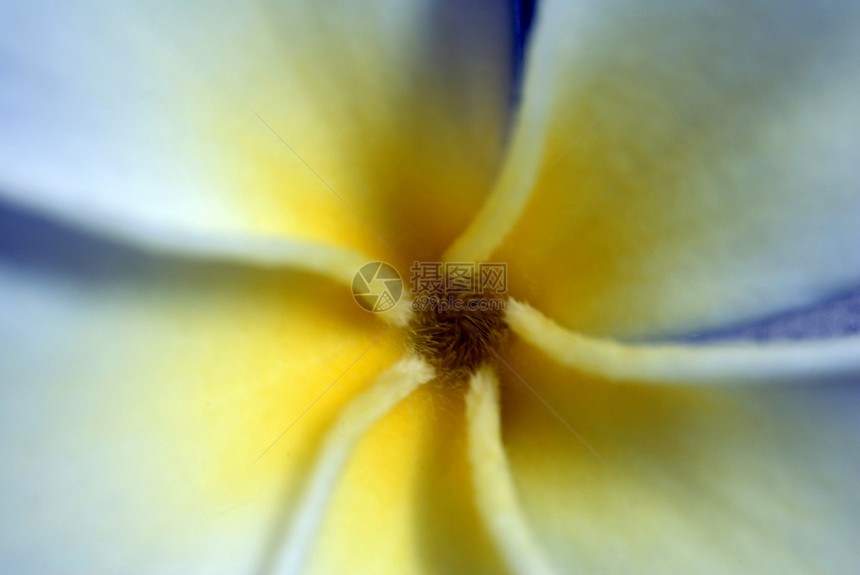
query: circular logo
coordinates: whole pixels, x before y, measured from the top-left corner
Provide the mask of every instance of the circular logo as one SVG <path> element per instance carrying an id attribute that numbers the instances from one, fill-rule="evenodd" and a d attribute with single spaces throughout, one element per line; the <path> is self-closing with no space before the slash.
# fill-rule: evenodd
<path id="1" fill-rule="evenodd" d="M 401 297 L 403 289 L 403 283 L 399 274 L 394 267 L 384 262 L 377 261 L 366 264 L 355 273 L 352 284 L 352 291 L 355 301 L 364 309 L 371 312 L 385 312 L 394 307 Z"/>

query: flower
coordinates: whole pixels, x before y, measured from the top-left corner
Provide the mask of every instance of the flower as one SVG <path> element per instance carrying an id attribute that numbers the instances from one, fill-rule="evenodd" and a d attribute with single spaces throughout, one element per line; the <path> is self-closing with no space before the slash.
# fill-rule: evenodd
<path id="1" fill-rule="evenodd" d="M 344 2 L 233 6 L 229 2 L 13 7 L 4 19 L 0 192 L 4 197 L 0 278 L 2 353 L 2 565 L 15 573 L 403 572 L 851 572 L 858 524 L 856 390 L 826 380 L 856 376 L 860 356 L 857 336 L 763 343 L 714 340 L 719 330 L 813 304 L 857 283 L 858 263 L 856 8 L 847 2 L 715 5 L 541 2 L 526 60 L 521 101 L 511 119 L 510 28 L 503 4 L 467 8 L 389 0 L 356 8 Z M 445 329 L 401 307 L 373 317 L 354 304 L 345 286 L 370 257 L 406 269 L 414 261 L 506 262 L 510 273 L 504 324 L 492 323 L 493 346 L 456 378 L 437 369 L 451 357 L 412 350 L 417 328 Z"/>

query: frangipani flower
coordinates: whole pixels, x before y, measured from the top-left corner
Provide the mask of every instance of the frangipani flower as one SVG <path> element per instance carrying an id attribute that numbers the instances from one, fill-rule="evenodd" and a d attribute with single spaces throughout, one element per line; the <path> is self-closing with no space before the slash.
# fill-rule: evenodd
<path id="1" fill-rule="evenodd" d="M 502 3 L 468 7 L 391 0 L 366 4 L 291 2 L 234 6 L 230 2 L 7 7 L 0 29 L 3 62 L 0 190 L 4 198 L 0 278 L 3 391 L 0 556 L 4 571 L 19 573 L 454 573 L 493 572 L 536 573 L 849 573 L 856 566 L 859 507 L 856 390 L 827 382 L 852 377 L 860 368 L 857 336 L 790 342 L 690 344 L 684 335 L 718 331 L 820 302 L 860 281 L 858 9 L 848 2 L 712 4 L 541 2 L 526 59 L 521 100 L 511 115 L 513 54 L 508 11 Z M 509 297 L 504 316 L 458 315 L 466 348 L 480 359 L 452 376 L 448 351 L 414 351 L 418 328 L 449 329 L 401 304 L 389 313 L 369 315 L 353 303 L 347 286 L 365 262 L 382 259 L 405 271 L 413 261 L 507 262 Z M 488 329 L 481 340 L 462 326 L 470 322 Z"/>

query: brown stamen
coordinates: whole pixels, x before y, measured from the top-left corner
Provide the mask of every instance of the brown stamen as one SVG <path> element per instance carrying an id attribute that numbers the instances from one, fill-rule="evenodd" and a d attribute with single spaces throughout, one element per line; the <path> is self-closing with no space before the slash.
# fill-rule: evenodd
<path id="1" fill-rule="evenodd" d="M 507 339 L 508 327 L 503 318 L 505 301 L 500 296 L 481 294 L 461 294 L 442 291 L 416 298 L 417 309 L 410 326 L 412 333 L 412 345 L 415 352 L 436 368 L 441 377 L 450 380 L 463 381 L 483 364 L 491 361 L 494 356 L 493 349 L 497 354 Z"/>

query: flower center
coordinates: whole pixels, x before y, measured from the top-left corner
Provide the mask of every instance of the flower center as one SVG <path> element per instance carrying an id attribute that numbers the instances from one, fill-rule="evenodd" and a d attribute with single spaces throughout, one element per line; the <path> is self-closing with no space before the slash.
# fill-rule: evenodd
<path id="1" fill-rule="evenodd" d="M 495 361 L 507 339 L 508 327 L 503 318 L 505 300 L 497 295 L 436 291 L 428 295 L 417 297 L 414 303 L 415 315 L 410 323 L 413 350 L 435 367 L 440 376 L 445 379 L 463 381 L 482 364 Z"/>

